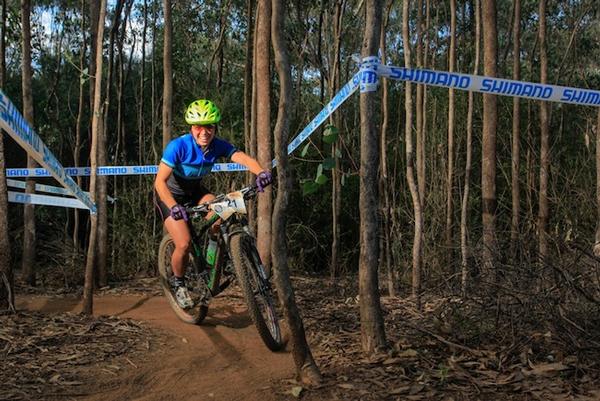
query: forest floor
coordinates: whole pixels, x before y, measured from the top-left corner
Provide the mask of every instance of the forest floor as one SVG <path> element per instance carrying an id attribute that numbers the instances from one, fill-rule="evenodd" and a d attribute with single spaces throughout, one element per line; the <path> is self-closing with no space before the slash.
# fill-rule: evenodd
<path id="1" fill-rule="evenodd" d="M 540 313 L 533 304 L 513 306 L 494 300 L 491 304 L 475 299 L 467 301 L 451 297 L 425 298 L 420 309 L 404 298 L 382 297 L 389 348 L 368 357 L 360 348 L 360 322 L 356 283 L 350 280 L 331 283 L 324 278 L 294 277 L 296 294 L 314 356 L 324 376 L 324 384 L 318 388 L 307 388 L 296 382 L 290 350 L 273 354 L 263 345 L 246 312 L 240 292 L 235 287 L 214 299 L 207 320 L 200 326 L 188 325 L 178 320 L 160 291 L 158 281 L 152 278 L 135 280 L 98 291 L 94 300 L 94 319 L 80 316 L 81 305 L 77 294 L 62 294 L 46 289 L 17 288 L 17 313 L 0 315 L 0 400 L 245 400 L 250 401 L 315 400 L 578 400 L 585 401 L 600 400 L 600 320 L 597 307 L 562 310 L 555 315 Z"/>

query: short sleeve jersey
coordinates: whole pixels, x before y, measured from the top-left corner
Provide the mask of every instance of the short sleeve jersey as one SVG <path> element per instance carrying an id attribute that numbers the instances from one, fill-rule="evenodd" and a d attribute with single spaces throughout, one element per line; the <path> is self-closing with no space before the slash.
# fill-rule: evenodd
<path id="1" fill-rule="evenodd" d="M 204 151 L 196 142 L 190 132 L 173 140 L 168 144 L 164 151 L 161 161 L 173 169 L 173 173 L 167 182 L 169 188 L 173 195 L 179 196 L 188 195 L 197 188 L 201 178 L 209 173 L 217 160 L 221 158 L 230 158 L 238 149 L 225 140 L 215 137 Z"/>

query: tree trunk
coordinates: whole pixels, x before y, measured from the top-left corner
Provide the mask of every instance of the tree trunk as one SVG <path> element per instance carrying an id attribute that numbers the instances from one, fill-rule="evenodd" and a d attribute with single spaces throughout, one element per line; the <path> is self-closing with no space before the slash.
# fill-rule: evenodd
<path id="1" fill-rule="evenodd" d="M 595 237 L 595 243 L 593 249 L 594 254 L 596 257 L 600 257 L 600 106 L 597 110 L 596 137 L 596 150 L 595 148 L 596 156 L 596 193 L 597 213 L 598 213 Z"/>
<path id="2" fill-rule="evenodd" d="M 246 46 L 244 73 L 244 128 L 245 148 L 248 154 L 251 154 L 250 150 L 252 117 L 252 103 L 253 73 L 253 54 L 254 48 L 253 44 L 254 38 L 252 26 L 253 27 L 254 0 L 247 0 L 247 23 Z M 248 173 L 249 177 L 252 173 Z"/>
<path id="3" fill-rule="evenodd" d="M 426 113 L 425 106 L 425 98 L 426 86 L 421 84 L 416 84 L 416 108 L 415 112 L 416 132 L 416 160 L 417 180 L 421 204 L 424 208 L 425 202 L 425 187 L 426 183 L 425 170 L 425 133 L 426 129 L 425 124 Z M 416 47 L 416 64 L 417 68 L 425 68 L 424 64 L 426 57 L 423 53 L 428 51 L 426 46 L 424 51 L 423 40 L 423 4 L 422 0 L 417 0 Z"/>
<path id="4" fill-rule="evenodd" d="M 415 178 L 415 156 L 413 147 L 412 126 L 412 85 L 406 81 L 405 88 L 405 143 L 407 180 L 410 190 L 413 207 L 415 223 L 415 227 L 412 252 L 412 296 L 418 307 L 420 307 L 421 267 L 422 260 L 423 214 L 421 201 L 422 197 L 420 196 L 417 182 Z M 409 20 L 410 0 L 403 0 L 403 22 L 402 33 L 404 42 L 409 44 Z M 405 68 L 411 68 L 411 54 L 410 47 L 405 47 L 404 51 L 405 55 Z"/>
<path id="5" fill-rule="evenodd" d="M 511 168 L 511 183 L 512 205 L 511 231 L 510 252 L 511 257 L 516 263 L 516 252 L 519 239 L 520 190 L 519 181 L 520 159 L 520 99 L 514 96 L 513 102 L 512 139 L 512 150 L 511 155 L 512 159 Z M 513 80 L 520 81 L 520 50 L 521 6 L 520 0 L 514 0 L 513 46 Z"/>
<path id="6" fill-rule="evenodd" d="M 288 198 L 292 190 L 288 164 L 287 147 L 289 132 L 289 118 L 292 107 L 292 95 L 291 72 L 286 45 L 283 38 L 284 26 L 284 7 L 281 0 L 272 0 L 273 19 L 271 31 L 277 71 L 279 78 L 280 86 L 278 115 L 275 130 L 275 144 L 278 167 L 277 171 L 278 187 L 277 196 L 273 216 L 273 241 L 272 245 L 273 264 L 278 292 L 290 330 L 290 335 L 292 346 L 292 354 L 295 364 L 297 374 L 301 382 L 316 385 L 323 380 L 313 357 L 307 341 L 301 316 L 295 301 L 293 288 L 291 282 L 287 258 L 286 225 L 288 210 Z"/>
<path id="7" fill-rule="evenodd" d="M 14 282 L 9 234 L 8 227 L 8 207 L 7 190 L 5 170 L 4 141 L 4 132 L 0 128 L 0 311 L 7 310 L 15 311 L 14 302 Z M 2 15 L 0 41 L 0 87 L 5 88 L 5 79 L 6 69 L 5 65 L 6 51 L 5 41 L 6 35 L 7 7 L 6 0 L 2 0 Z"/>
<path id="8" fill-rule="evenodd" d="M 493 279 L 496 252 L 497 248 L 496 233 L 496 146 L 497 116 L 497 100 L 496 95 L 483 94 L 483 127 L 482 150 L 482 214 L 483 236 L 483 250 L 482 256 L 483 260 L 482 273 L 488 279 Z M 496 15 L 496 1 L 484 1 L 482 5 L 484 49 L 484 75 L 488 77 L 497 77 L 497 38 Z"/>
<path id="9" fill-rule="evenodd" d="M 391 239 L 390 230 L 391 221 L 390 186 L 388 173 L 387 134 L 389 122 L 389 110 L 388 81 L 384 78 L 382 81 L 382 120 L 381 128 L 380 149 L 381 156 L 380 163 L 379 185 L 380 191 L 382 196 L 380 200 L 380 208 L 382 220 L 380 226 L 382 230 L 380 252 L 380 265 L 385 267 L 387 287 L 389 296 L 396 296 L 396 283 L 394 271 L 391 258 Z M 383 23 L 381 27 L 380 37 L 381 63 L 385 65 L 387 61 L 386 54 L 386 34 L 391 8 L 394 1 L 388 1 Z"/>
<path id="10" fill-rule="evenodd" d="M 550 156 L 549 139 L 549 120 L 548 103 L 540 100 L 540 159 L 538 221 L 539 245 L 539 260 L 542 266 L 548 263 L 549 252 L 548 247 L 548 235 L 547 228 L 549 217 L 548 183 L 549 179 Z M 546 0 L 539 0 L 539 15 L 540 19 L 539 24 L 540 64 L 541 83 L 545 85 L 548 81 L 548 62 L 546 48 Z"/>
<path id="11" fill-rule="evenodd" d="M 447 156 L 446 198 L 446 216 L 445 239 L 446 255 L 448 264 L 452 264 L 454 259 L 453 256 L 453 199 L 454 191 L 453 187 L 454 169 L 454 140 L 455 118 L 455 93 L 454 89 L 449 89 L 448 107 Z M 449 58 L 449 73 L 455 72 L 456 54 L 456 0 L 450 0 L 450 15 L 451 19 L 450 30 L 450 42 L 448 58 Z M 455 272 L 451 268 L 450 272 Z"/>
<path id="12" fill-rule="evenodd" d="M 339 257 L 341 246 L 340 219 L 341 215 L 341 197 L 342 193 L 341 176 L 342 178 L 340 157 L 337 157 L 338 152 L 341 152 L 341 140 L 339 137 L 332 145 L 331 153 L 335 160 L 335 166 L 332 172 L 332 235 L 331 256 L 329 269 L 330 273 L 330 278 L 333 282 L 339 271 Z M 333 53 L 330 61 L 329 94 L 331 100 L 339 90 L 340 86 L 341 64 L 340 55 L 342 32 L 342 23 L 345 4 L 346 0 L 336 0 L 333 18 Z M 340 111 L 335 111 L 330 118 L 330 122 L 339 130 L 341 127 Z"/>
<path id="13" fill-rule="evenodd" d="M 379 164 L 378 133 L 375 124 L 375 104 L 376 92 L 361 92 L 360 97 L 360 117 L 361 137 L 360 151 L 361 155 L 360 170 L 360 194 L 359 198 L 360 224 L 359 286 L 361 329 L 361 340 L 363 351 L 372 352 L 387 346 L 379 294 L 378 273 L 379 240 L 378 235 L 378 187 L 377 172 Z M 382 6 L 380 0 L 367 0 L 366 7 L 366 22 L 361 54 L 363 58 L 377 55 L 381 25 Z"/>
<path id="14" fill-rule="evenodd" d="M 257 20 L 257 30 L 256 57 L 254 61 L 256 66 L 257 100 L 256 110 L 257 114 L 257 160 L 263 168 L 270 169 L 272 158 L 272 144 L 270 120 L 270 45 L 271 7 L 271 0 L 258 0 L 259 14 Z M 271 267 L 271 257 L 270 252 L 271 244 L 272 190 L 269 186 L 258 199 L 257 232 L 257 247 L 260 255 L 267 269 Z"/>
<path id="15" fill-rule="evenodd" d="M 32 78 L 31 53 L 31 28 L 30 24 L 31 4 L 31 0 L 21 0 L 22 42 L 22 52 L 23 56 L 22 65 L 22 83 L 23 105 L 23 115 L 30 127 L 34 127 L 33 97 L 31 84 Z M 36 281 L 35 270 L 36 244 L 36 234 L 35 209 L 32 204 L 25 204 L 24 209 L 24 228 L 23 241 L 22 264 L 22 279 L 28 284 L 34 286 Z M 31 179 L 27 179 L 26 193 L 30 194 L 35 192 L 35 180 Z M 34 168 L 38 165 L 33 158 L 28 155 L 27 162 L 27 168 Z"/>
<path id="16" fill-rule="evenodd" d="M 75 142 L 73 150 L 73 156 L 74 166 L 77 167 L 80 165 L 80 160 L 82 144 L 82 124 L 84 108 L 84 92 L 85 82 L 89 76 L 85 73 L 84 68 L 85 58 L 87 50 L 85 32 L 85 17 L 84 19 L 85 0 L 81 0 L 81 13 L 82 17 L 80 23 L 80 27 L 83 38 L 82 37 L 79 65 L 80 71 L 79 84 L 78 108 L 75 131 Z M 79 248 L 80 209 L 73 209 L 74 216 L 73 233 L 72 237 L 74 252 L 74 257 Z M 83 177 L 78 175 L 76 178 L 77 184 L 80 188 L 82 187 Z"/>
<path id="17" fill-rule="evenodd" d="M 463 296 L 466 296 L 468 284 L 468 259 L 470 254 L 470 250 L 468 240 L 468 210 L 470 191 L 470 184 L 472 168 L 472 144 L 473 122 L 474 93 L 469 91 L 468 98 L 467 127 L 466 156 L 465 171 L 465 179 L 461 209 L 461 287 Z M 477 75 L 480 59 L 480 39 L 481 35 L 480 6 L 480 0 L 475 0 L 475 57 L 473 69 L 473 75 Z"/>
<path id="18" fill-rule="evenodd" d="M 171 0 L 163 0 L 164 16 L 164 36 L 163 59 L 163 95 L 162 118 L 162 130 L 163 128 L 162 138 L 163 150 L 171 140 L 172 112 L 173 76 L 172 69 L 172 19 Z"/>
<path id="19" fill-rule="evenodd" d="M 106 0 L 101 0 L 99 18 L 97 41 L 95 46 L 94 55 L 96 59 L 96 75 L 94 93 L 94 104 L 92 116 L 92 137 L 90 153 L 90 165 L 91 169 L 90 184 L 90 197 L 93 203 L 96 201 L 97 164 L 98 148 L 100 126 L 102 122 L 101 89 L 102 82 L 103 48 L 103 43 L 104 23 L 106 12 Z M 97 237 L 98 219 L 98 214 L 92 214 L 90 221 L 90 232 L 86 263 L 82 313 L 86 315 L 92 315 L 93 309 L 94 271 L 97 246 L 96 241 Z"/>

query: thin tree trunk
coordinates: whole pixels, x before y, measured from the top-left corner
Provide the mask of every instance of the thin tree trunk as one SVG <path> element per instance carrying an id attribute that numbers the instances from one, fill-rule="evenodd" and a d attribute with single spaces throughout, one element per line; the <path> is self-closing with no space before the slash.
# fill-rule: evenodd
<path id="1" fill-rule="evenodd" d="M 416 160 L 417 180 L 421 205 L 425 206 L 425 188 L 426 184 L 425 169 L 425 156 L 424 141 L 426 129 L 424 125 L 425 121 L 425 101 L 424 101 L 426 86 L 421 84 L 416 84 L 416 108 L 415 112 L 416 132 Z M 417 68 L 424 68 L 424 62 L 426 58 L 423 53 L 427 52 L 427 48 L 423 46 L 423 0 L 417 0 L 416 47 L 416 64 Z"/>
<path id="2" fill-rule="evenodd" d="M 520 192 L 519 180 L 520 160 L 520 99 L 514 96 L 513 102 L 512 141 L 512 150 L 511 155 L 512 159 L 511 168 L 511 183 L 512 205 L 511 231 L 510 254 L 514 262 L 516 262 L 516 252 L 519 239 Z M 520 50 L 521 5 L 520 0 L 514 0 L 513 46 L 513 80 L 520 81 Z"/>
<path id="3" fill-rule="evenodd" d="M 595 243 L 593 249 L 593 251 L 596 257 L 600 257 L 600 109 L 599 107 L 597 112 L 596 135 L 596 150 L 595 148 L 596 156 L 596 192 L 597 214 L 597 219 L 595 237 Z M 1 165 L 0 168 L 1 171 Z"/>
<path id="4" fill-rule="evenodd" d="M 8 225 L 8 207 L 7 190 L 5 170 L 4 139 L 4 132 L 0 128 L 0 311 L 7 310 L 15 311 L 14 300 L 14 280 Z M 6 41 L 7 4 L 6 0 L 2 0 L 2 15 L 0 41 L 0 87 L 4 88 L 5 84 L 6 66 L 5 62 L 6 54 Z"/>
<path id="5" fill-rule="evenodd" d="M 447 154 L 448 165 L 447 166 L 446 189 L 446 215 L 445 242 L 447 263 L 451 264 L 453 260 L 453 205 L 454 185 L 453 181 L 454 175 L 454 152 L 455 106 L 455 93 L 454 89 L 449 89 L 448 108 L 448 124 L 447 139 L 448 143 Z M 450 29 L 449 64 L 449 73 L 455 72 L 456 54 L 456 0 L 450 0 L 450 14 L 451 20 Z"/>
<path id="6" fill-rule="evenodd" d="M 80 161 L 82 145 L 82 124 L 84 108 L 84 103 L 85 99 L 84 94 L 85 82 L 89 76 L 84 73 L 85 54 L 87 50 L 85 32 L 85 0 L 81 0 L 81 15 L 80 28 L 83 36 L 82 40 L 79 64 L 80 73 L 79 82 L 78 108 L 75 131 L 75 143 L 73 153 L 74 166 L 77 167 L 80 165 Z M 79 248 L 79 237 L 80 215 L 79 209 L 74 209 L 74 218 L 73 233 L 72 237 L 74 250 L 77 251 Z M 82 176 L 78 175 L 76 178 L 78 186 L 81 188 L 83 180 Z"/>
<path id="7" fill-rule="evenodd" d="M 396 282 L 391 257 L 391 237 L 390 233 L 391 217 L 391 208 L 389 191 L 390 186 L 388 172 L 388 155 L 387 151 L 388 143 L 387 134 L 389 122 L 389 110 L 388 81 L 384 78 L 382 81 L 382 122 L 381 127 L 380 150 L 381 155 L 379 185 L 382 196 L 380 200 L 380 208 L 382 217 L 381 228 L 382 230 L 380 250 L 380 265 L 384 266 L 386 274 L 386 282 L 389 296 L 396 296 Z M 387 30 L 390 12 L 394 1 L 388 1 L 380 35 L 381 63 L 385 65 L 387 61 L 386 48 L 386 39 L 385 34 Z"/>
<path id="8" fill-rule="evenodd" d="M 383 317 L 380 302 L 378 279 L 378 258 L 379 254 L 378 221 L 377 215 L 378 205 L 378 190 L 377 171 L 379 166 L 378 133 L 375 126 L 375 104 L 376 92 L 361 92 L 360 97 L 360 119 L 361 135 L 360 152 L 361 156 L 360 169 L 360 193 L 359 198 L 360 226 L 359 287 L 360 302 L 361 340 L 362 350 L 370 353 L 387 346 L 386 341 Z M 361 54 L 363 58 L 376 55 L 380 40 L 382 6 L 380 0 L 367 0 L 366 9 L 366 22 Z"/>
<path id="9" fill-rule="evenodd" d="M 288 211 L 288 200 L 291 189 L 287 151 L 287 147 L 289 132 L 289 118 L 292 105 L 292 95 L 291 70 L 286 45 L 283 38 L 284 26 L 284 7 L 281 0 L 272 0 L 273 19 L 271 28 L 276 67 L 280 84 L 278 116 L 275 128 L 275 144 L 278 164 L 277 175 L 279 189 L 273 215 L 273 241 L 272 245 L 273 264 L 278 292 L 290 330 L 290 334 L 292 345 L 292 352 L 297 374 L 301 382 L 316 385 L 322 381 L 322 377 L 313 357 L 307 341 L 301 316 L 295 301 L 294 293 L 290 277 L 287 256 L 286 226 Z"/>
<path id="10" fill-rule="evenodd" d="M 486 278 L 493 279 L 496 252 L 497 248 L 496 231 L 496 144 L 497 118 L 497 100 L 496 95 L 483 94 L 483 128 L 482 151 L 482 214 L 483 236 L 483 273 Z M 497 38 L 496 15 L 496 1 L 484 1 L 482 5 L 484 49 L 484 75 L 488 77 L 497 77 Z"/>
<path id="11" fill-rule="evenodd" d="M 163 0 L 164 16 L 164 30 L 163 65 L 163 95 L 162 118 L 162 128 L 163 132 L 162 137 L 163 150 L 171 140 L 172 112 L 173 81 L 172 70 L 172 19 L 171 0 Z"/>
<path id="12" fill-rule="evenodd" d="M 540 159 L 538 221 L 539 245 L 539 260 L 542 265 L 548 263 L 549 252 L 548 247 L 548 235 L 547 228 L 549 215 L 548 187 L 550 160 L 549 137 L 549 120 L 548 103 L 540 100 Z M 539 0 L 539 15 L 540 19 L 539 24 L 540 60 L 540 71 L 541 77 L 540 82 L 545 85 L 548 81 L 548 62 L 546 48 L 546 0 Z"/>
<path id="13" fill-rule="evenodd" d="M 253 54 L 254 48 L 253 43 L 254 39 L 253 30 L 253 22 L 254 0 L 247 0 L 246 4 L 247 6 L 247 23 L 246 46 L 244 73 L 244 128 L 245 148 L 249 154 L 251 154 L 250 149 L 251 138 L 252 112 L 253 64 Z M 248 172 L 248 176 L 250 176 L 251 172 Z"/>
<path id="14" fill-rule="evenodd" d="M 101 0 L 99 18 L 97 41 L 95 47 L 94 53 L 96 60 L 96 74 L 94 94 L 94 104 L 92 116 L 92 137 L 90 155 L 90 165 L 91 169 L 90 186 L 90 197 L 93 203 L 96 201 L 97 162 L 97 158 L 100 126 L 102 121 L 101 91 L 102 87 L 103 43 L 104 23 L 106 12 L 106 0 Z M 92 214 L 90 220 L 90 234 L 87 255 L 83 299 L 83 308 L 82 313 L 86 315 L 92 315 L 93 311 L 94 268 L 95 264 L 97 246 L 96 242 L 98 223 L 98 214 Z"/>
<path id="15" fill-rule="evenodd" d="M 472 145 L 473 123 L 474 93 L 469 91 L 468 98 L 467 127 L 466 158 L 465 169 L 465 181 L 461 209 L 461 286 L 463 296 L 466 296 L 468 284 L 468 260 L 470 253 L 468 238 L 468 210 L 470 191 L 470 184 L 472 168 Z M 473 75 L 477 75 L 480 61 L 480 39 L 481 35 L 480 6 L 480 0 L 475 0 L 475 57 L 473 69 Z"/>
<path id="16" fill-rule="evenodd" d="M 332 145 L 332 155 L 335 160 L 335 166 L 332 172 L 332 238 L 330 268 L 329 267 L 331 281 L 337 276 L 339 271 L 339 257 L 341 245 L 340 220 L 341 212 L 341 196 L 342 192 L 341 177 L 341 164 L 340 159 L 337 155 L 341 150 L 341 140 L 339 137 Z M 332 58 L 330 62 L 329 95 L 330 99 L 333 98 L 340 88 L 341 63 L 340 58 L 340 54 L 342 31 L 342 21 L 346 0 L 337 0 L 335 4 L 335 9 L 333 19 L 333 42 L 334 48 Z M 330 121 L 339 131 L 341 123 L 340 112 L 336 111 L 330 118 Z"/>
<path id="17" fill-rule="evenodd" d="M 271 0 L 258 0 L 259 11 L 257 32 L 256 57 L 254 61 L 256 66 L 257 100 L 256 110 L 257 114 L 257 160 L 263 168 L 270 169 L 272 158 L 272 142 L 270 120 L 270 41 L 271 19 Z M 258 199 L 257 232 L 257 247 L 260 255 L 267 269 L 271 267 L 271 228 L 272 206 L 272 190 L 269 186 Z"/>
<path id="18" fill-rule="evenodd" d="M 31 4 L 31 0 L 21 0 L 22 42 L 22 52 L 23 56 L 22 65 L 22 83 L 23 105 L 23 113 L 24 117 L 30 126 L 34 127 L 33 97 L 31 84 L 32 78 L 31 53 L 31 29 L 30 24 Z M 31 203 L 24 206 L 24 226 L 22 260 L 22 279 L 28 284 L 34 286 L 36 283 L 35 266 L 36 250 L 36 235 L 35 208 Z M 35 192 L 35 180 L 31 179 L 27 179 L 26 193 L 30 194 Z M 27 162 L 27 168 L 34 168 L 38 165 L 33 158 L 28 155 Z"/>

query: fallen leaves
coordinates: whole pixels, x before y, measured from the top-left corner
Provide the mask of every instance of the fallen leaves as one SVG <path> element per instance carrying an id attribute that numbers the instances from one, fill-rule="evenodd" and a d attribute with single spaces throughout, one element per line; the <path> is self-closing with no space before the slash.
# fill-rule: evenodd
<path id="1" fill-rule="evenodd" d="M 33 312 L 20 312 L 16 314 L 0 316 L 0 358 L 1 362 L 0 377 L 0 399 L 19 400 L 39 399 L 41 394 L 67 394 L 74 388 L 87 384 L 82 379 L 89 370 L 95 382 L 99 379 L 98 374 L 105 373 L 113 377 L 122 369 L 121 363 L 136 366 L 128 356 L 141 352 L 147 352 L 150 346 L 149 339 L 150 330 L 133 321 L 109 317 L 89 318 L 72 314 L 47 315 Z"/>

